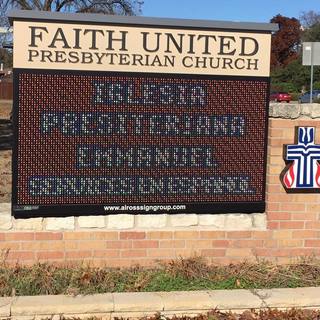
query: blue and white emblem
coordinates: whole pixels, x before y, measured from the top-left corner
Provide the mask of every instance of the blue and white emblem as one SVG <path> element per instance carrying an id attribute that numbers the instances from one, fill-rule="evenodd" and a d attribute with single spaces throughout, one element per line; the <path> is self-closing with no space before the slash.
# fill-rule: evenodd
<path id="1" fill-rule="evenodd" d="M 315 127 L 298 127 L 298 143 L 294 145 L 287 145 L 285 159 L 288 161 L 293 161 L 286 169 L 286 171 L 282 178 L 282 182 L 287 189 L 320 189 L 320 165 L 318 161 L 320 160 L 320 145 L 315 145 Z"/>

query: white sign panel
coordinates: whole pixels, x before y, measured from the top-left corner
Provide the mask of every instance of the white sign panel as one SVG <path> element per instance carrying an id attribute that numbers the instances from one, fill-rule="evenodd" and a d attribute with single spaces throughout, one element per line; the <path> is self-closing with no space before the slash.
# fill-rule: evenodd
<path id="1" fill-rule="evenodd" d="M 311 64 L 316 65 L 320 65 L 320 42 L 304 42 L 303 45 L 303 65 L 308 65 L 310 66 Z"/>

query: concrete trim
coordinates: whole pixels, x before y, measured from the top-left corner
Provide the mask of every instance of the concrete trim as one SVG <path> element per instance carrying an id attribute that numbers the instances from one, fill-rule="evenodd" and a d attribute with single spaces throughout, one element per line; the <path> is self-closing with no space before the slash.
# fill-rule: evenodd
<path id="1" fill-rule="evenodd" d="M 296 103 L 275 103 L 271 102 L 270 105 L 269 114 L 269 118 L 290 119 L 320 119 L 320 103 L 302 103 L 304 104 Z"/>
<path id="2" fill-rule="evenodd" d="M 77 231 L 115 231 L 120 232 L 125 230 L 136 231 L 153 231 L 157 230 L 162 231 L 209 231 L 263 231 L 267 230 L 267 217 L 266 213 L 228 213 L 206 214 L 176 214 L 172 215 L 166 214 L 145 214 L 141 215 L 129 213 L 119 214 L 113 214 L 97 216 L 82 216 L 78 217 L 70 216 L 69 217 L 16 219 L 11 215 L 11 203 L 0 203 L 0 229 L 8 232 L 29 231 L 66 231 L 70 230 Z"/>
<path id="3" fill-rule="evenodd" d="M 320 308 L 320 287 L 308 287 L 304 288 L 264 289 L 250 290 L 227 290 L 164 292 L 107 293 L 84 296 L 80 295 L 75 297 L 62 295 L 52 296 L 25 296 L 10 298 L 0 298 L 0 317 L 6 317 L 10 319 L 16 319 L 22 316 L 32 319 L 41 317 L 45 317 L 76 316 L 86 317 L 93 316 L 101 316 L 111 319 L 118 317 L 134 318 L 159 313 L 163 315 L 200 314 L 216 308 L 222 311 L 228 311 L 239 312 L 248 309 L 281 308 L 281 309 L 292 308 Z"/>

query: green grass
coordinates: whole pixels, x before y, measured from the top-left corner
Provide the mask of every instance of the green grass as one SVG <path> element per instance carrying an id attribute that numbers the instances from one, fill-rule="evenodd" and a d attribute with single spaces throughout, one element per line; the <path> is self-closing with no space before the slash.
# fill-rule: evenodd
<path id="1" fill-rule="evenodd" d="M 233 289 L 274 288 L 320 286 L 320 261 L 312 260 L 290 265 L 277 265 L 267 262 L 250 263 L 246 262 L 227 266 L 208 265 L 203 258 L 191 258 L 189 259 L 179 259 L 152 269 L 137 267 L 126 269 L 94 268 L 87 266 L 61 266 L 49 264 L 37 264 L 30 267 L 20 266 L 9 266 L 4 262 L 0 264 L 0 296 L 25 295 L 68 294 L 74 295 L 79 294 L 88 294 L 109 292 L 170 291 Z"/>

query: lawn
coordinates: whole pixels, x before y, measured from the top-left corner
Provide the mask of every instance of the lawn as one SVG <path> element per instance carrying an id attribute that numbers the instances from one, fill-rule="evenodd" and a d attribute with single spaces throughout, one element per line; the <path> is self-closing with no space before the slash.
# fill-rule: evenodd
<path id="1" fill-rule="evenodd" d="M 5 262 L 5 254 L 2 255 L 4 260 L 0 267 L 0 296 L 24 295 L 89 294 L 111 292 L 141 292 L 164 291 L 234 289 L 275 288 L 288 288 L 312 286 L 320 286 L 320 260 L 311 260 L 289 265 L 277 265 L 265 261 L 253 263 L 246 262 L 224 266 L 207 264 L 204 258 L 198 257 L 183 259 L 181 258 L 159 266 L 155 268 L 143 268 L 138 266 L 125 269 L 93 268 L 84 265 L 62 266 L 51 264 L 38 264 L 31 266 L 8 266 Z"/>

